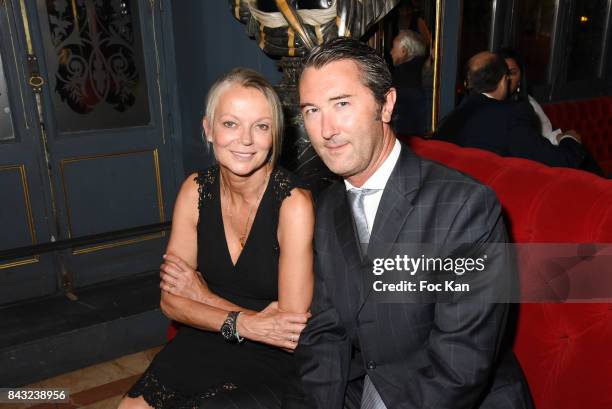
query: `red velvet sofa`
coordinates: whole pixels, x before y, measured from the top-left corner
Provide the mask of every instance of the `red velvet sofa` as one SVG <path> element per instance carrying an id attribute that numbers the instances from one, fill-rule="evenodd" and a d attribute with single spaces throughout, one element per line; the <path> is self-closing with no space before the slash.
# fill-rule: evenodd
<path id="1" fill-rule="evenodd" d="M 583 100 L 567 101 L 543 105 L 543 108 L 554 128 L 559 128 L 563 130 L 575 129 L 582 136 L 583 142 L 607 175 L 612 175 L 612 96 L 607 96 Z"/>
<path id="2" fill-rule="evenodd" d="M 552 168 L 532 161 L 516 158 L 503 158 L 493 153 L 473 148 L 462 148 L 449 143 L 413 137 L 404 139 L 418 155 L 462 171 L 494 189 L 502 205 L 511 240 L 518 243 L 612 243 L 612 181 L 584 172 L 566 168 Z M 612 409 L 612 304 L 532 304 L 520 304 L 514 349 L 526 375 L 537 409 Z M 174 324 L 168 328 L 168 339 L 172 338 L 177 330 Z"/>
<path id="3" fill-rule="evenodd" d="M 494 189 L 501 203 L 512 241 L 518 243 L 612 243 L 612 181 L 585 172 L 563 168 L 552 168 L 535 162 L 517 158 L 503 158 L 493 153 L 473 148 L 462 148 L 449 143 L 413 137 L 406 141 L 418 155 L 462 171 Z M 569 304 L 549 303 L 520 304 L 514 349 L 526 375 L 537 409 L 612 409 L 612 304 L 576 303 Z"/>

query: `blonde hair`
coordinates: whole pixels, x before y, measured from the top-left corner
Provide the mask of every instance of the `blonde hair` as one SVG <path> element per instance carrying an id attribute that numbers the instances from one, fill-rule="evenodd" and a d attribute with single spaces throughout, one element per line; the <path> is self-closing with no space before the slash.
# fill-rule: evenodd
<path id="1" fill-rule="evenodd" d="M 282 106 L 279 98 L 271 84 L 259 73 L 251 69 L 239 67 L 232 70 L 228 73 L 216 80 L 209 90 L 206 100 L 205 115 L 211 125 L 214 123 L 217 105 L 222 94 L 230 85 L 237 84 L 247 88 L 253 88 L 259 90 L 263 94 L 270 105 L 272 113 L 272 120 L 271 129 L 273 141 L 272 149 L 270 157 L 270 162 L 273 167 L 276 163 L 281 152 L 284 121 Z"/>

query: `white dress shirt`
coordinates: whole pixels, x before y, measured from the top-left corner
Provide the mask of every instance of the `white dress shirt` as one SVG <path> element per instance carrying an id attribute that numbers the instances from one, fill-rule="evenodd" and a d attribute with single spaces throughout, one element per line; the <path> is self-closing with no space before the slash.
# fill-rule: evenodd
<path id="1" fill-rule="evenodd" d="M 560 137 L 559 141 L 557 141 L 557 135 L 563 133 L 563 131 L 559 129 L 552 130 L 552 125 L 550 120 L 547 116 L 538 102 L 530 95 L 528 95 L 528 101 L 532 107 L 539 119 L 541 124 L 541 132 L 542 136 L 549 140 L 553 145 L 558 145 L 560 141 L 566 138 L 571 138 L 580 143 L 575 137 L 569 134 L 565 134 Z M 490 95 L 486 93 L 481 93 L 491 99 L 496 99 Z"/>
<path id="2" fill-rule="evenodd" d="M 392 172 L 399 158 L 401 147 L 400 142 L 396 139 L 394 146 L 389 155 L 378 169 L 367 180 L 360 188 L 354 187 L 348 180 L 344 180 L 345 186 L 347 191 L 351 189 L 378 189 L 376 193 L 364 196 L 364 210 L 368 227 L 368 231 L 371 233 L 374 221 L 379 204 L 382 197 L 383 191 Z"/>
<path id="3" fill-rule="evenodd" d="M 559 129 L 553 130 L 551 122 L 547 116 L 538 102 L 530 95 L 528 95 L 528 100 L 541 122 L 541 130 L 542 136 L 546 137 L 553 145 L 558 145 L 557 138 L 558 133 L 559 134 L 563 132 Z"/>

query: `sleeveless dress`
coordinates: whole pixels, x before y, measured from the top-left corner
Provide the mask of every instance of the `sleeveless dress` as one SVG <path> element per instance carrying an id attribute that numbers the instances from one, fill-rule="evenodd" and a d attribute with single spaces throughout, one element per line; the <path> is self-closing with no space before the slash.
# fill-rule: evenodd
<path id="1" fill-rule="evenodd" d="M 200 330 L 183 324 L 177 334 L 156 356 L 149 367 L 128 393 L 129 397 L 143 396 L 147 403 L 154 408 L 219 408 L 223 407 L 242 408 L 280 408 L 284 385 L 294 376 L 293 355 L 277 348 L 248 340 L 242 344 L 230 344 L 224 341 L 220 333 Z M 274 168 L 255 215 L 249 235 L 235 266 L 232 262 L 225 238 L 220 199 L 219 167 L 215 166 L 199 173 L 196 178 L 199 188 L 199 220 L 197 229 L 198 251 L 198 268 L 212 292 L 242 307 L 259 311 L 278 298 L 278 271 L 279 249 L 277 234 L 280 206 L 293 188 L 303 186 L 297 184 L 295 176 L 282 168 Z"/>

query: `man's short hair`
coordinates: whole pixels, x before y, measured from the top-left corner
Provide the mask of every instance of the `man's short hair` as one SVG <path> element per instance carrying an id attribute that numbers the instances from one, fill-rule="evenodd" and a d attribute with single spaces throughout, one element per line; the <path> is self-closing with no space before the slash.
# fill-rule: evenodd
<path id="1" fill-rule="evenodd" d="M 370 89 L 378 103 L 381 105 L 385 104 L 387 92 L 392 88 L 392 77 L 385 61 L 374 49 L 363 43 L 355 39 L 347 37 L 338 37 L 322 44 L 312 49 L 308 55 L 303 59 L 302 71 L 311 67 L 319 69 L 333 62 L 344 60 L 349 60 L 356 63 L 361 74 L 361 80 L 364 86 Z"/>
<path id="2" fill-rule="evenodd" d="M 466 87 L 473 92 L 479 93 L 494 92 L 503 76 L 508 74 L 508 68 L 503 58 L 496 54 L 491 53 L 476 61 L 474 56 L 469 60 L 466 69 Z"/>
<path id="3" fill-rule="evenodd" d="M 398 33 L 399 39 L 399 43 L 400 47 L 406 49 L 410 57 L 421 56 L 426 55 L 426 47 L 422 40 L 422 38 L 419 34 L 412 30 L 402 30 Z"/>

